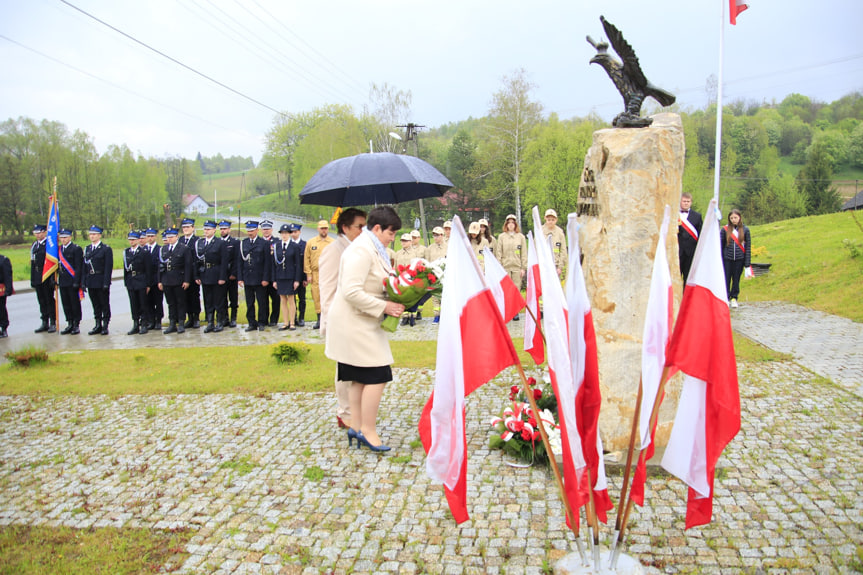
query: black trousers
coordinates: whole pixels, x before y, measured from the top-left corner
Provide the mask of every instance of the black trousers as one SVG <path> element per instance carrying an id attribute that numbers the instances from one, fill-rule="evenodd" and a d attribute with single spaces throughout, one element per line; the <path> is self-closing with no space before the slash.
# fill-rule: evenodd
<path id="1" fill-rule="evenodd" d="M 266 287 L 270 305 L 269 323 L 276 323 L 279 321 L 280 307 L 280 297 L 276 288 L 275 289 L 271 283 Z"/>
<path id="2" fill-rule="evenodd" d="M 80 322 L 82 318 L 82 312 L 81 301 L 79 298 L 79 288 L 71 286 L 61 286 L 59 289 L 61 301 L 67 323 Z"/>
<path id="3" fill-rule="evenodd" d="M 37 296 L 41 319 L 44 323 L 54 319 L 55 313 L 54 282 L 51 278 L 34 287 Z"/>
<path id="4" fill-rule="evenodd" d="M 737 299 L 740 289 L 740 279 L 744 269 L 744 260 L 742 259 L 734 260 L 723 259 L 724 272 L 728 299 Z"/>
<path id="5" fill-rule="evenodd" d="M 147 291 L 146 289 L 127 289 L 130 303 L 131 314 L 133 321 L 137 323 L 145 319 L 148 302 Z"/>
<path id="6" fill-rule="evenodd" d="M 168 286 L 163 284 L 165 300 L 168 306 L 168 313 L 169 321 L 173 323 L 183 322 L 187 313 L 186 302 L 186 292 L 189 290 L 183 290 L 182 285 Z"/>
<path id="7" fill-rule="evenodd" d="M 159 290 L 157 285 L 152 285 L 147 297 L 148 301 L 145 316 L 145 320 L 155 323 L 161 323 L 162 318 L 164 317 L 163 300 L 163 292 Z"/>
<path id="8" fill-rule="evenodd" d="M 193 319 L 199 319 L 201 310 L 200 293 L 200 287 L 194 280 L 185 291 L 186 305 L 186 311 Z"/>
<path id="9" fill-rule="evenodd" d="M 297 318 L 304 320 L 305 316 L 306 308 L 306 288 L 301 281 L 296 291 L 297 305 Z"/>
<path id="10" fill-rule="evenodd" d="M 225 285 L 227 298 L 226 307 L 234 311 L 238 309 L 239 302 L 238 293 L 238 281 L 235 279 L 228 279 Z"/>
<path id="11" fill-rule="evenodd" d="M 110 302 L 110 287 L 108 288 L 88 288 L 89 295 L 94 314 L 94 319 L 97 321 L 109 321 L 111 317 Z"/>
<path id="12" fill-rule="evenodd" d="M 268 320 L 268 299 L 266 286 L 245 284 L 244 290 L 247 307 L 247 312 L 246 317 L 249 325 L 255 327 L 259 325 L 267 326 Z M 257 318 L 256 320 L 255 307 L 257 303 Z"/>
<path id="13" fill-rule="evenodd" d="M 8 328 L 9 324 L 9 320 L 8 315 L 6 304 L 7 296 L 0 296 L 0 328 Z"/>
<path id="14" fill-rule="evenodd" d="M 227 322 L 227 311 L 226 288 L 227 284 L 218 284 L 202 285 L 205 315 L 206 314 L 207 321 L 214 320 L 217 316 L 219 322 Z"/>

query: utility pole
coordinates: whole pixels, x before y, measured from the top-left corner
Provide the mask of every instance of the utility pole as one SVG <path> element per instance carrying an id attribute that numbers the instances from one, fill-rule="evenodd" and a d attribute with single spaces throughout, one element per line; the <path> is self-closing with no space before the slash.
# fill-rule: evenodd
<path id="1" fill-rule="evenodd" d="M 409 143 L 413 141 L 414 149 L 414 157 L 419 158 L 418 143 L 418 130 L 426 128 L 426 126 L 412 123 L 408 123 L 405 125 L 399 125 L 396 127 L 405 129 L 405 138 L 404 153 L 408 152 Z M 421 228 L 421 232 L 424 244 L 428 245 L 428 238 L 427 234 L 423 200 L 421 197 L 418 201 L 420 213 Z"/>

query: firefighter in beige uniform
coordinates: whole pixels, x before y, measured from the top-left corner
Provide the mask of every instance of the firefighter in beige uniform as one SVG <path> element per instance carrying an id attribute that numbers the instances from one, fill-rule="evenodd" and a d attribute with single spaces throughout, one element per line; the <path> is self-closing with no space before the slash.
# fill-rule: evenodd
<path id="1" fill-rule="evenodd" d="M 444 229 L 441 227 L 435 227 L 433 230 L 433 243 L 426 248 L 426 259 L 430 262 L 434 262 L 442 259 L 446 257 L 448 244 L 444 241 Z M 439 323 L 441 301 L 439 295 L 434 295 L 432 299 L 433 303 L 434 318 L 433 323 Z"/>
<path id="2" fill-rule="evenodd" d="M 555 265 L 558 276 L 561 277 L 564 269 L 568 260 L 566 241 L 565 235 L 562 229 L 556 225 L 557 219 L 557 215 L 554 209 L 548 209 L 545 213 L 545 223 L 542 227 L 542 232 L 544 239 L 549 242 L 552 250 Z"/>
<path id="3" fill-rule="evenodd" d="M 411 242 L 412 240 L 410 234 L 406 233 L 401 236 L 401 249 L 396 252 L 393 259 L 394 261 L 394 268 L 397 272 L 400 266 L 406 266 L 410 264 L 412 258 L 414 258 Z"/>
<path id="4" fill-rule="evenodd" d="M 421 237 L 421 233 L 417 230 L 413 230 L 411 233 L 411 238 L 412 244 L 411 248 L 412 254 L 412 258 L 422 258 L 427 259 L 426 254 L 427 247 L 423 245 Z"/>
<path id="5" fill-rule="evenodd" d="M 520 231 L 515 214 L 509 214 L 506 218 L 502 233 L 498 237 L 497 241 L 498 251 L 497 256 L 505 270 L 517 287 L 521 289 L 527 268 L 527 246 L 525 237 Z M 513 320 L 519 321 L 518 313 Z"/>
<path id="6" fill-rule="evenodd" d="M 317 227 L 319 235 L 312 238 L 307 241 L 304 253 L 304 259 L 303 270 L 306 276 L 308 283 L 311 288 L 312 296 L 317 316 L 317 320 L 312 329 L 320 329 L 321 303 L 319 284 L 319 259 L 322 252 L 326 247 L 335 241 L 332 237 L 328 236 L 329 224 L 326 220 L 319 220 Z"/>

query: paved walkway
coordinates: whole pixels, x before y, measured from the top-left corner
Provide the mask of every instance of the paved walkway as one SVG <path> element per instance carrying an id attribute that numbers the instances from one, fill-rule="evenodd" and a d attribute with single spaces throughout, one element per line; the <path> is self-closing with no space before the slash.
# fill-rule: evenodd
<path id="1" fill-rule="evenodd" d="M 510 369 L 468 398 L 467 423 L 469 458 L 468 492 L 471 520 L 457 527 L 451 519 L 440 487 L 429 484 L 416 431 L 417 417 L 431 389 L 434 371 L 398 369 L 381 406 L 381 434 L 395 450 L 384 457 L 346 447 L 345 434 L 335 429 L 331 394 L 212 395 L 97 397 L 0 397 L 0 523 L 90 526 L 188 527 L 195 531 L 180 573 L 543 573 L 544 568 L 575 548 L 548 471 L 540 468 L 519 469 L 506 466 L 500 451 L 489 451 L 487 420 L 500 411 L 516 374 Z M 791 361 L 739 365 L 743 428 L 723 455 L 717 481 L 713 524 L 684 532 L 686 489 L 677 479 L 654 475 L 648 479 L 646 508 L 635 508 L 630 525 L 629 551 L 655 573 L 851 573 L 863 569 L 859 553 L 863 546 L 863 453 L 861 446 L 863 399 L 846 388 L 828 383 Z M 425 320 L 418 328 L 399 330 L 400 337 L 430 338 L 436 328 Z M 749 303 L 734 314 L 735 327 L 749 317 Z M 610 476 L 610 494 L 616 503 L 621 477 Z M 611 534 L 606 527 L 600 536 L 606 544 Z M 295 337 L 317 337 L 309 329 Z M 242 338 L 240 334 L 206 334 Z"/>
<path id="2" fill-rule="evenodd" d="M 863 324 L 840 317 L 782 302 L 757 302 L 743 304 L 732 313 L 733 330 L 773 350 L 793 355 L 797 363 L 863 397 Z"/>

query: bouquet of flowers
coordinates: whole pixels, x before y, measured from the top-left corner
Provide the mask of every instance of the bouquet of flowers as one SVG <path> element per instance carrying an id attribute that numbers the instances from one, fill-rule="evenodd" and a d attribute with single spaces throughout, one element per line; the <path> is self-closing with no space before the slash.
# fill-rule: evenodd
<path id="1" fill-rule="evenodd" d="M 500 449 L 512 456 L 528 463 L 548 463 L 548 455 L 545 449 L 538 426 L 539 419 L 541 420 L 549 437 L 550 443 L 559 445 L 560 440 L 559 427 L 556 421 L 557 401 L 553 393 L 544 393 L 541 387 L 537 386 L 536 378 L 530 377 L 528 383 L 540 413 L 534 413 L 520 385 L 513 385 L 510 390 L 509 399 L 510 405 L 503 410 L 502 415 L 491 419 L 490 423 L 496 434 L 490 437 L 489 447 Z"/>
<path id="2" fill-rule="evenodd" d="M 442 268 L 431 264 L 426 259 L 416 258 L 407 266 L 400 266 L 384 279 L 384 287 L 389 300 L 402 304 L 407 308 L 416 304 L 422 297 L 431 292 L 440 292 L 442 288 L 441 280 L 443 272 Z M 399 318 L 387 315 L 382 322 L 382 326 L 386 331 L 395 332 L 398 326 Z"/>

